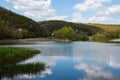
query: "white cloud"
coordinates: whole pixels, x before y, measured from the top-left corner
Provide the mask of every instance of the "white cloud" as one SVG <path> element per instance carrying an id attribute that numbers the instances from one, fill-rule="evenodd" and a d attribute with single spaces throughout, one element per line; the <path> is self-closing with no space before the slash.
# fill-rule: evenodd
<path id="1" fill-rule="evenodd" d="M 108 16 L 102 15 L 104 16 L 93 16 L 88 19 L 89 22 L 100 23 L 107 24 L 105 23 L 110 24 L 120 24 L 120 20 L 118 18 L 110 17 L 112 16 Z"/>
<path id="2" fill-rule="evenodd" d="M 90 23 L 91 22 L 95 21 L 94 22 L 98 23 L 99 22 L 103 22 L 107 20 L 108 20 L 108 18 L 104 16 L 91 16 L 93 17 L 89 18 Z"/>
<path id="3" fill-rule="evenodd" d="M 109 6 L 104 3 L 109 3 L 113 1 L 111 0 L 86 0 L 82 3 L 77 4 L 72 8 L 76 11 L 73 13 L 73 17 L 72 21 L 79 22 L 77 21 L 81 22 L 96 23 L 111 24 L 120 24 L 120 19 L 119 21 L 120 17 L 120 5 L 113 5 Z M 87 13 L 87 17 L 86 15 Z"/>
<path id="4" fill-rule="evenodd" d="M 31 74 L 22 74 L 18 76 L 21 78 L 29 78 L 30 79 L 35 78 L 35 75 Z"/>
<path id="5" fill-rule="evenodd" d="M 103 70 L 104 66 L 102 66 L 95 64 L 83 63 L 81 63 L 77 65 L 74 67 L 78 70 L 84 70 L 86 72 L 87 76 L 88 79 L 86 80 L 89 80 L 90 78 L 93 79 L 97 78 L 104 79 L 111 79 L 113 76 L 111 72 L 109 71 L 105 71 Z"/>
<path id="6" fill-rule="evenodd" d="M 45 70 L 40 73 L 40 77 L 43 78 L 47 76 L 45 75 L 52 75 L 52 71 L 51 68 L 45 68 Z"/>
<path id="7" fill-rule="evenodd" d="M 120 24 L 120 19 L 119 21 L 120 17 L 120 5 L 111 5 L 113 6 L 106 7 L 106 9 L 96 12 L 97 13 L 100 15 L 96 15 L 89 18 L 89 22 L 93 22 L 102 23 L 107 23 L 105 22 L 113 24 L 117 23 L 115 24 Z"/>
<path id="8" fill-rule="evenodd" d="M 81 11 L 95 10 L 99 9 L 104 7 L 103 3 L 110 2 L 112 0 L 85 0 L 85 2 L 77 4 L 74 6 L 74 9 Z"/>
<path id="9" fill-rule="evenodd" d="M 75 22 L 90 22 L 95 23 L 93 22 L 102 23 L 109 23 L 116 24 L 114 23 L 120 24 L 120 5 L 113 5 L 109 6 L 105 4 L 108 3 L 112 2 L 112 0 L 84 0 L 84 2 L 80 3 L 77 4 L 73 6 L 73 8 L 75 11 L 72 16 L 73 16 L 73 17 L 72 21 Z M 39 20 L 65 20 L 70 16 L 62 15 L 64 16 L 60 16 L 56 14 L 56 10 L 52 7 L 52 0 L 5 0 L 9 2 L 7 3 L 11 3 L 13 4 L 13 8 L 16 10 L 23 12 L 25 16 L 26 16 L 33 19 L 38 21 Z"/>
<path id="10" fill-rule="evenodd" d="M 68 17 L 66 16 L 51 16 L 46 19 L 48 20 L 64 20 Z"/>
<path id="11" fill-rule="evenodd" d="M 113 15 L 118 16 L 120 16 L 120 5 L 115 5 L 108 7 L 105 12 L 106 15 L 111 16 L 115 16 Z"/>
<path id="12" fill-rule="evenodd" d="M 45 19 L 51 17 L 56 18 L 56 17 L 60 19 L 64 19 L 68 17 L 61 16 L 57 16 L 56 13 L 55 9 L 52 8 L 51 4 L 52 0 L 8 0 L 6 1 L 13 4 L 13 8 L 15 9 L 23 12 L 25 16 L 29 17 L 33 19 L 38 20 Z"/>
<path id="13" fill-rule="evenodd" d="M 110 63 L 108 63 L 110 67 L 116 68 L 120 68 L 120 65 L 119 60 L 114 59 L 110 59 L 112 60 L 108 62 Z"/>
<path id="14" fill-rule="evenodd" d="M 73 14 L 73 20 L 71 21 L 76 22 L 84 22 L 84 20 L 85 20 L 80 12 L 76 12 L 74 13 Z"/>

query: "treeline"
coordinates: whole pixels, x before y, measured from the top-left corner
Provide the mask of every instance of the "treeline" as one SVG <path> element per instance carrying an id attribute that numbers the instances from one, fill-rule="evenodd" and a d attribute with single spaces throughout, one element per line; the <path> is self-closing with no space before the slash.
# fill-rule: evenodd
<path id="1" fill-rule="evenodd" d="M 78 40 L 82 40 L 83 41 L 88 40 L 88 36 L 83 33 L 76 34 L 78 33 L 76 32 L 75 32 L 73 28 L 69 26 L 64 26 L 63 28 L 56 30 L 52 33 L 52 36 L 56 38 L 62 39 L 75 41 Z"/>
<path id="2" fill-rule="evenodd" d="M 63 21 L 57 20 L 49 20 L 51 21 L 46 21 L 38 22 L 42 27 L 46 28 L 49 34 L 48 36 L 52 36 L 51 35 L 55 29 L 56 30 L 63 28 L 64 26 L 68 26 L 72 27 L 76 32 L 77 30 L 77 33 L 81 33 L 81 32 L 88 36 L 94 35 L 95 34 L 100 31 L 101 31 L 101 29 L 97 27 L 91 26 L 89 24 L 89 26 L 85 24 L 79 23 L 75 23 Z"/>
<path id="3" fill-rule="evenodd" d="M 36 22 L 31 19 L 28 18 L 17 14 L 11 11 L 4 8 L 0 7 L 0 39 L 5 39 L 10 38 L 8 39 L 12 38 L 11 39 L 21 38 L 36 37 L 45 37 L 47 35 L 45 29 L 42 27 Z"/>

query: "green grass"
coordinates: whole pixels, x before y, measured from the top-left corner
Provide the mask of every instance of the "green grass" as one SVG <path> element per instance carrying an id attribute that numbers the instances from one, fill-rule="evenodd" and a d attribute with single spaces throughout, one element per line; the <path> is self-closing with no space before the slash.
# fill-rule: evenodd
<path id="1" fill-rule="evenodd" d="M 97 27 L 105 31 L 115 31 L 120 30 L 120 25 L 116 25 L 110 24 L 112 25 L 108 24 L 96 24 L 90 23 L 92 24 L 87 24 L 88 26 L 92 26 Z"/>
<path id="2" fill-rule="evenodd" d="M 13 76 L 16 76 L 22 74 L 35 74 L 39 73 L 45 69 L 45 64 L 40 63 L 36 63 L 22 64 L 15 64 L 18 63 L 20 61 L 21 61 L 33 56 L 34 55 L 40 52 L 41 51 L 35 50 L 26 49 L 18 48 L 2 47 L 0 47 L 0 79 L 4 78 L 5 77 L 11 78 L 12 80 Z"/>
<path id="3" fill-rule="evenodd" d="M 13 64 L 14 64 L 20 61 L 33 56 L 33 55 L 38 53 L 41 51 L 35 50 L 26 49 L 16 48 L 2 47 L 0 47 L 0 65 Z"/>

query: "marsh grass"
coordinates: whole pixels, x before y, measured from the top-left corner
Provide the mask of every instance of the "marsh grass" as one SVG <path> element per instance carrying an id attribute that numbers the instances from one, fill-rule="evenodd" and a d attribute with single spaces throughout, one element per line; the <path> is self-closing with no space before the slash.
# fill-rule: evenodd
<path id="1" fill-rule="evenodd" d="M 45 66 L 46 65 L 41 63 L 37 63 L 21 64 L 15 64 L 22 60 L 26 59 L 38 53 L 40 53 L 40 51 L 36 50 L 25 49 L 17 48 L 1 47 L 0 48 L 0 79 L 5 78 L 3 77 L 12 78 L 15 76 L 22 74 L 34 74 L 39 73 L 44 70 Z"/>
<path id="2" fill-rule="evenodd" d="M 0 48 L 0 65 L 14 64 L 20 61 L 33 56 L 34 55 L 38 53 L 40 53 L 40 51 L 36 50 L 25 49 L 17 48 L 1 47 Z"/>

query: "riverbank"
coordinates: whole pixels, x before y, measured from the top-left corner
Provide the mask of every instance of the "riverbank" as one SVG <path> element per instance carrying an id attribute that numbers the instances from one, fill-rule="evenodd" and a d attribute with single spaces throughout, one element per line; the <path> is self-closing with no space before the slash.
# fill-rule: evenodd
<path id="1" fill-rule="evenodd" d="M 70 40 L 66 39 L 60 39 L 54 38 L 48 37 L 50 38 L 33 38 L 19 39 L 8 39 L 0 40 L 0 45 L 4 45 L 17 44 L 28 44 L 32 42 L 44 42 L 42 41 L 47 42 L 51 41 L 58 42 L 70 42 Z"/>
<path id="2" fill-rule="evenodd" d="M 28 41 L 49 41 L 62 42 L 69 42 L 71 40 L 65 39 L 61 39 L 49 37 L 50 38 L 33 38 L 21 39 L 23 42 L 23 40 Z"/>
<path id="3" fill-rule="evenodd" d="M 14 64 L 20 61 L 33 56 L 34 55 L 38 53 L 40 53 L 40 51 L 36 50 L 25 49 L 17 48 L 4 47 L 0 47 L 0 65 Z"/>

